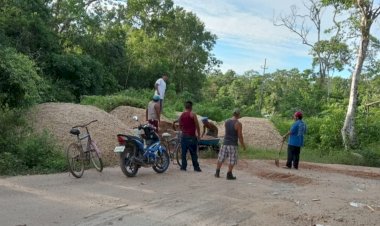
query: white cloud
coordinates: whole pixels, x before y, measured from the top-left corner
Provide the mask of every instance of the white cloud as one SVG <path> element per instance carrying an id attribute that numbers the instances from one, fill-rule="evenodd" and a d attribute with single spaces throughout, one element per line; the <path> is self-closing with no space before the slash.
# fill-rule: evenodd
<path id="1" fill-rule="evenodd" d="M 185 10 L 194 12 L 205 24 L 206 29 L 218 36 L 217 47 L 231 49 L 235 49 L 235 52 L 229 50 L 229 56 L 222 53 L 215 55 L 224 62 L 222 70 L 232 69 L 240 73 L 252 69 L 260 71 L 265 58 L 267 58 L 272 70 L 284 68 L 292 68 L 296 67 L 305 68 L 305 65 L 300 66 L 299 63 L 292 59 L 302 57 L 311 59 L 308 55 L 309 48 L 301 43 L 300 39 L 293 33 L 283 27 L 274 26 L 272 21 L 274 12 L 277 14 L 281 13 L 288 14 L 290 10 L 290 6 L 296 4 L 302 11 L 303 5 L 302 0 L 288 0 L 284 1 L 274 0 L 260 1 L 262 0 L 236 0 L 232 1 L 226 0 L 174 0 L 175 4 L 184 8 Z"/>

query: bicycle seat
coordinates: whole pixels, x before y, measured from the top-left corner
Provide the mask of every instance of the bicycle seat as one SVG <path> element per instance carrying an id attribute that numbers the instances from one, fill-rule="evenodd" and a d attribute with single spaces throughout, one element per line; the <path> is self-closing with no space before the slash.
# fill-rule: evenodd
<path id="1" fill-rule="evenodd" d="M 164 138 L 168 138 L 172 136 L 171 135 L 170 133 L 166 133 L 166 132 L 162 134 L 163 139 Z"/>
<path id="2" fill-rule="evenodd" d="M 76 128 L 72 128 L 70 131 L 71 134 L 75 135 L 79 135 L 80 134 L 80 130 Z"/>

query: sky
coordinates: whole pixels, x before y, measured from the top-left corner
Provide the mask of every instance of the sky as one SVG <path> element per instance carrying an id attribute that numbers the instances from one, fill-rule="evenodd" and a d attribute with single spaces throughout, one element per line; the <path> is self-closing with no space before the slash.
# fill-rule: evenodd
<path id="1" fill-rule="evenodd" d="M 264 63 L 266 59 L 266 72 L 273 72 L 279 69 L 288 69 L 297 68 L 302 71 L 302 70 L 311 68 L 312 58 L 308 53 L 310 48 L 302 43 L 300 38 L 285 27 L 273 25 L 273 19 L 281 15 L 290 15 L 290 6 L 294 5 L 298 7 L 299 12 L 307 12 L 303 4 L 303 0 L 174 0 L 175 5 L 182 7 L 187 11 L 191 11 L 196 14 L 205 25 L 206 30 L 218 36 L 213 52 L 216 58 L 223 61 L 220 69 L 224 72 L 231 69 L 240 74 L 250 70 L 254 70 L 262 74 L 264 70 Z M 315 29 L 310 32 L 309 36 L 311 41 L 316 37 Z M 326 18 L 331 15 L 331 12 L 325 11 Z M 329 24 L 322 24 L 326 28 L 330 26 Z"/>

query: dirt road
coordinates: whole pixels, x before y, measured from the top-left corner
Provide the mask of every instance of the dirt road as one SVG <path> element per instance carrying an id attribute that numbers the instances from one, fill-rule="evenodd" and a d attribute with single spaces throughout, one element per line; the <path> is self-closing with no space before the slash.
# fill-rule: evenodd
<path id="1" fill-rule="evenodd" d="M 136 178 L 126 178 L 118 168 L 105 168 L 103 173 L 99 173 L 94 170 L 87 170 L 82 179 L 75 179 L 67 173 L 61 174 L 13 177 L 0 179 L 0 225 L 5 226 L 25 225 L 29 226 L 38 225 L 261 225 L 367 225 L 380 225 L 380 169 L 337 165 L 306 164 L 302 163 L 300 171 L 275 168 L 273 161 L 240 161 L 235 174 L 239 178 L 235 181 L 227 181 L 224 177 L 217 179 L 213 177 L 214 169 L 214 160 L 201 160 L 202 173 L 197 173 L 190 170 L 186 172 L 179 171 L 176 165 L 171 165 L 166 173 L 159 175 L 149 168 L 141 169 Z M 224 167 L 221 173 L 225 176 L 226 171 Z"/>

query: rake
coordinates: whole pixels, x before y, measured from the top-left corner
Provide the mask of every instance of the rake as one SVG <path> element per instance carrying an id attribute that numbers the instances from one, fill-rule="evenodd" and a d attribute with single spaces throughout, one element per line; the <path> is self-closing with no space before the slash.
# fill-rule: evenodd
<path id="1" fill-rule="evenodd" d="M 279 162 L 280 154 L 281 152 L 285 141 L 283 140 L 281 144 L 280 151 L 278 153 L 277 159 L 275 159 L 275 164 L 278 168 L 279 166 Z"/>

